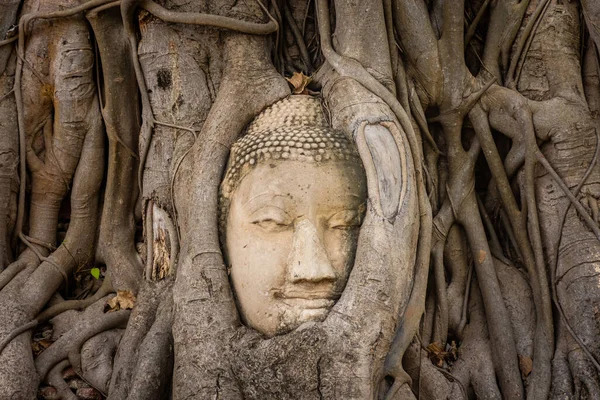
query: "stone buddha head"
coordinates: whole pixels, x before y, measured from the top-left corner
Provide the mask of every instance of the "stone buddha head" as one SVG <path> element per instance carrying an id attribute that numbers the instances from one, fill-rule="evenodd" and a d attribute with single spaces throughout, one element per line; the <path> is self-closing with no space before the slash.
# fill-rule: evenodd
<path id="1" fill-rule="evenodd" d="M 249 126 L 246 135 L 233 145 L 221 188 L 220 199 L 220 223 L 221 235 L 233 289 L 241 316 L 246 325 L 269 337 L 291 331 L 306 322 L 324 320 L 344 289 L 353 264 L 360 226 L 364 215 L 367 195 L 365 173 L 359 156 L 353 144 L 340 132 L 332 130 L 323 116 L 320 100 L 309 96 L 300 95 L 288 97 L 274 104 L 257 116 Z"/>

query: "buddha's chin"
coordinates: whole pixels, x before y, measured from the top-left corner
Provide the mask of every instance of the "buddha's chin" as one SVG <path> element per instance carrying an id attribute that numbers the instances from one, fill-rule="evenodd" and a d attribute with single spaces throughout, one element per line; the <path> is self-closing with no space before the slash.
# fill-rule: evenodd
<path id="1" fill-rule="evenodd" d="M 279 327 L 277 334 L 279 335 L 291 332 L 305 323 L 312 322 L 321 322 L 325 320 L 329 313 L 333 305 L 328 304 L 327 306 L 316 308 L 311 308 L 289 307 L 285 311 L 284 313 L 280 314 Z"/>
<path id="2" fill-rule="evenodd" d="M 325 308 L 311 309 L 305 309 L 301 311 L 297 321 L 298 326 L 306 322 L 320 322 L 324 321 L 330 311 L 330 307 Z"/>

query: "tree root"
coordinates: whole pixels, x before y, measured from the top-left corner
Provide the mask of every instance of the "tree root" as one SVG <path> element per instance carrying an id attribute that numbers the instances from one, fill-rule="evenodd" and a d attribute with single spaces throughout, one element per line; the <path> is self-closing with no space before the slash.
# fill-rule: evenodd
<path id="1" fill-rule="evenodd" d="M 600 228 L 595 220 L 593 220 L 590 215 L 580 202 L 576 198 L 564 182 L 547 160 L 538 148 L 535 151 L 535 156 L 539 163 L 544 167 L 567 197 L 573 206 L 589 228 L 600 241 Z"/>
<path id="2" fill-rule="evenodd" d="M 449 270 L 450 280 L 447 290 L 448 312 L 448 334 L 453 333 L 453 338 L 461 339 L 462 323 L 466 321 L 466 309 L 472 268 L 472 264 L 468 260 L 467 249 L 465 245 L 464 235 L 461 229 L 458 225 L 454 225 L 448 233 L 448 238 L 444 250 L 444 259 Z M 441 347 L 444 348 L 445 340 L 444 340 Z"/>
<path id="3" fill-rule="evenodd" d="M 25 58 L 25 35 L 29 26 L 30 22 L 36 19 L 41 19 L 62 18 L 74 15 L 89 9 L 109 2 L 109 0 L 91 0 L 91 1 L 67 10 L 56 11 L 52 12 L 37 12 L 24 15 L 19 22 L 17 54 L 18 54 L 17 65 L 14 87 L 15 98 L 17 107 L 17 116 L 19 136 L 20 182 L 19 199 L 17 211 L 16 234 L 18 236 L 22 234 L 25 206 L 26 170 L 26 148 L 25 131 L 24 108 L 22 94 L 21 84 L 23 65 Z"/>
<path id="4" fill-rule="evenodd" d="M 37 322 L 38 321 L 34 320 L 13 330 L 9 335 L 0 342 L 0 354 L 9 342 L 10 343 L 14 338 L 15 338 L 24 332 L 25 332 L 36 327 L 37 326 Z"/>
<path id="5" fill-rule="evenodd" d="M 87 313 L 87 319 L 86 317 L 61 337 L 42 353 L 38 357 L 35 362 L 36 369 L 40 377 L 45 377 L 51 369 L 59 362 L 67 358 L 74 352 L 80 352 L 81 348 L 86 341 L 97 334 L 113 328 L 124 328 L 131 312 L 128 310 L 121 310 L 119 311 L 111 312 L 101 315 Z M 81 376 L 81 370 L 77 371 Z"/>
<path id="6" fill-rule="evenodd" d="M 550 298 L 546 284 L 545 271 L 539 233 L 539 223 L 537 229 L 532 229 L 532 238 L 535 242 L 535 247 L 530 243 L 522 212 L 518 207 L 511 188 L 503 165 L 492 139 L 488 121 L 478 105 L 472 111 L 470 115 L 477 135 L 480 139 L 485 156 L 495 181 L 506 212 L 513 228 L 515 239 L 530 277 L 537 317 L 545 323 L 538 323 L 535 339 L 534 364 L 534 373 L 532 379 L 542 379 L 545 385 L 531 384 L 528 389 L 535 388 L 547 393 L 550 383 L 550 357 L 553 339 L 552 320 L 550 305 Z M 532 192 L 533 188 L 533 167 L 530 156 L 527 162 L 528 189 L 527 204 L 528 214 L 533 217 L 532 224 L 537 223 L 537 208 L 535 204 L 535 197 Z M 535 138 L 524 139 L 528 140 L 527 151 L 533 151 L 532 146 L 538 147 L 534 142 Z M 527 115 L 521 115 L 520 120 L 527 121 Z M 531 131 L 527 136 L 531 136 Z M 542 393 L 541 397 L 545 397 Z"/>
<path id="7" fill-rule="evenodd" d="M 114 356 L 118 348 L 121 339 L 124 333 L 125 329 L 111 329 L 96 335 L 91 338 L 84 343 L 80 352 L 76 351 L 71 352 L 68 356 L 74 371 L 81 371 L 81 375 L 84 380 L 94 388 L 102 393 L 107 393 L 113 370 L 113 366 Z"/>
<path id="8" fill-rule="evenodd" d="M 49 372 L 45 380 L 47 383 L 55 388 L 60 399 L 69 400 L 77 400 L 78 398 L 71 390 L 69 386 L 65 381 L 63 377 L 63 370 L 70 366 L 69 360 L 63 360 L 55 365 Z"/>
<path id="9" fill-rule="evenodd" d="M 600 374 L 600 365 L 588 348 L 585 344 L 573 329 L 569 322 L 558 298 L 556 273 L 561 245 L 563 228 L 572 203 L 566 209 L 562 216 L 560 226 L 558 233 L 559 241 L 556 246 L 553 256 L 550 259 L 550 278 L 552 298 L 554 304 L 559 312 L 564 328 L 568 331 L 571 336 L 577 343 L 589 361 L 596 369 Z M 571 193 L 574 197 L 579 195 L 581 189 L 589 177 L 597 163 L 600 155 L 600 131 L 595 127 L 596 145 L 594 155 L 581 180 Z"/>
<path id="10" fill-rule="evenodd" d="M 489 5 L 490 0 L 485 0 L 479 9 L 475 17 L 471 23 L 465 35 L 465 42 L 464 46 L 466 50 L 471 40 L 475 34 L 477 28 Z"/>
<path id="11" fill-rule="evenodd" d="M 267 13 L 269 15 L 270 21 L 266 23 L 255 23 L 222 16 L 198 13 L 187 12 L 183 13 L 170 11 L 151 0 L 139 0 L 139 6 L 165 22 L 188 24 L 203 26 L 209 26 L 252 35 L 268 35 L 275 32 L 279 29 L 278 25 L 275 19 Z M 262 5 L 263 10 L 267 10 Z"/>
<path id="12" fill-rule="evenodd" d="M 437 303 L 436 310 L 436 316 L 434 324 L 433 338 L 433 342 L 440 343 L 442 348 L 444 348 L 447 340 L 448 326 L 448 301 L 447 288 L 443 256 L 443 250 L 444 246 L 439 246 L 432 252 L 432 256 L 436 299 Z"/>
<path id="13" fill-rule="evenodd" d="M 181 237 L 196 238 L 182 247 L 174 292 L 175 311 L 173 329 L 174 342 L 180 354 L 203 354 L 199 365 L 196 357 L 175 358 L 173 385 L 175 396 L 212 396 L 218 378 L 222 388 L 230 383 L 228 374 L 223 375 L 221 367 L 225 368 L 226 363 L 220 343 L 224 345 L 221 330 L 236 326 L 239 322 L 221 253 L 216 221 L 218 189 L 229 148 L 242 130 L 262 109 L 289 94 L 288 84 L 274 69 L 269 60 L 269 50 L 266 39 L 236 34 L 227 34 L 224 46 L 226 64 L 219 91 L 199 136 L 202 140 L 196 141 L 181 164 L 175 183 L 176 207 Z M 185 377 L 199 368 L 207 371 L 201 378 L 192 383 Z M 254 90 L 239 92 L 238 88 L 253 84 Z M 206 315 L 219 315 L 209 323 Z M 199 167 L 205 172 L 201 176 L 196 173 Z M 209 295 L 210 288 L 220 288 Z M 191 299 L 206 299 L 197 302 Z"/>
<path id="14" fill-rule="evenodd" d="M 336 53 L 331 44 L 331 32 L 329 22 L 329 8 L 326 0 L 317 0 L 317 7 L 318 22 L 321 39 L 322 51 L 329 64 L 342 76 L 351 77 L 385 102 L 394 113 L 407 137 L 416 177 L 416 184 L 420 221 L 419 237 L 418 241 L 414 283 L 411 295 L 402 320 L 386 360 L 386 373 L 395 377 L 395 383 L 389 393 L 395 393 L 406 381 L 407 374 L 403 371 L 401 364 L 402 355 L 417 330 L 420 319 L 424 309 L 426 284 L 428 273 L 431 232 L 431 209 L 424 186 L 422 172 L 423 155 L 421 146 L 408 115 L 396 98 L 386 87 L 379 82 L 355 60 L 343 57 Z"/>
<path id="15" fill-rule="evenodd" d="M 166 286 L 164 293 L 161 297 L 161 302 L 157 310 L 155 320 L 138 349 L 138 356 L 136 368 L 132 375 L 128 399 L 135 400 L 156 399 L 165 397 L 165 389 L 169 387 L 171 382 L 173 363 L 173 348 L 171 328 L 172 327 L 173 301 L 170 281 Z M 111 395 L 110 399 L 119 399 Z"/>
<path id="16" fill-rule="evenodd" d="M 403 362 L 407 371 L 412 379 L 412 392 L 407 393 L 403 390 L 409 389 L 410 385 L 403 385 L 393 396 L 390 392 L 386 398 L 390 400 L 420 399 L 423 400 L 435 400 L 443 398 L 450 400 L 465 400 L 463 384 L 451 374 L 444 370 L 433 365 L 429 359 L 427 353 L 416 339 L 407 347 Z"/>
<path id="17" fill-rule="evenodd" d="M 202 26 L 209 26 L 227 29 L 232 31 L 256 35 L 267 35 L 275 32 L 279 29 L 278 25 L 261 3 L 257 0 L 261 6 L 267 13 L 271 21 L 265 24 L 259 24 L 221 16 L 188 12 L 184 13 L 174 12 L 166 9 L 151 0 L 127 0 L 121 2 L 121 12 L 125 33 L 128 39 L 136 78 L 142 102 L 142 120 L 140 136 L 141 147 L 140 152 L 140 161 L 138 169 L 138 184 L 142 193 L 143 173 L 150 145 L 153 127 L 156 122 L 149 99 L 147 87 L 137 52 L 138 48 L 133 19 L 135 15 L 136 7 L 140 7 L 166 22 L 190 24 Z"/>
<path id="18" fill-rule="evenodd" d="M 498 400 L 503 398 L 496 382 L 494 367 L 493 357 L 488 330 L 485 324 L 485 315 L 480 292 L 476 283 L 474 283 L 472 296 L 469 302 L 469 313 L 472 319 L 465 328 L 463 341 L 461 345 L 461 355 L 452 367 L 453 375 L 466 387 L 471 387 L 474 393 L 477 398 L 494 399 Z"/>
<path id="19" fill-rule="evenodd" d="M 290 9 L 289 0 L 284 0 L 283 7 L 285 20 L 288 24 L 295 41 L 298 48 L 300 57 L 305 67 L 305 70 L 308 76 L 313 72 L 313 68 L 307 48 L 304 40 L 303 35 L 294 18 Z"/>
<path id="20" fill-rule="evenodd" d="M 126 398 L 129 396 L 136 369 L 140 359 L 144 357 L 143 353 L 139 350 L 141 346 L 156 320 L 157 310 L 159 306 L 164 299 L 172 295 L 164 281 L 156 283 L 155 282 L 145 281 L 140 289 L 136 307 L 133 310 L 126 331 L 122 338 L 114 360 L 114 366 L 108 391 L 110 398 L 117 400 Z M 160 365 L 163 365 L 164 360 L 160 360 Z"/>
<path id="21" fill-rule="evenodd" d="M 135 202 L 138 195 L 136 179 L 137 156 L 133 149 L 137 149 L 140 126 L 138 119 L 138 95 L 133 63 L 130 57 L 130 51 L 122 25 L 119 10 L 111 9 L 99 13 L 87 14 L 87 18 L 93 29 L 98 46 L 105 85 L 103 92 L 104 96 L 104 105 L 102 112 L 108 138 L 108 165 L 107 178 L 97 251 L 97 261 L 103 261 L 107 266 L 111 281 L 115 289 L 137 291 L 137 286 L 142 274 L 142 262 L 135 248 L 135 225 L 134 214 Z M 117 91 L 110 83 L 117 79 L 124 79 Z"/>
<path id="22" fill-rule="evenodd" d="M 40 324 L 45 322 L 60 314 L 69 310 L 82 310 L 104 297 L 114 292 L 114 290 L 110 282 L 110 278 L 106 277 L 100 288 L 90 297 L 80 300 L 68 300 L 54 305 L 45 310 L 38 315 L 35 320 Z"/>
<path id="23" fill-rule="evenodd" d="M 97 218 L 97 196 L 103 176 L 103 142 L 100 117 L 95 97 L 88 91 L 83 92 L 90 97 L 79 97 L 69 84 L 78 84 L 77 80 L 68 83 L 61 79 L 71 71 L 61 71 L 57 79 L 62 83 L 57 88 L 58 104 L 61 104 L 64 114 L 73 108 L 71 101 L 78 102 L 78 107 L 87 107 L 82 120 L 72 120 L 57 110 L 57 120 L 63 122 L 55 133 L 59 138 L 69 128 L 69 135 L 73 135 L 82 142 L 78 151 L 76 146 L 69 155 L 69 163 L 75 164 L 71 197 L 71 219 L 66 236 L 60 247 L 36 268 L 29 268 L 16 277 L 22 283 L 17 286 L 12 284 L 0 293 L 1 300 L 5 306 L 2 317 L 6 322 L 0 329 L 3 335 L 34 317 L 62 283 L 64 274 L 68 275 L 75 266 L 86 264 L 91 257 L 95 235 L 95 226 Z M 3 396 L 21 392 L 26 397 L 35 390 L 35 371 L 31 357 L 31 347 L 24 338 L 16 338 L 0 356 L 0 370 Z M 69 25 L 69 29 L 75 29 L 73 40 L 88 40 L 86 35 L 77 36 L 83 29 L 82 24 L 77 23 Z M 61 190 L 65 190 L 62 172 L 55 183 Z M 58 217 L 58 209 L 45 214 L 51 221 Z M 56 225 L 50 228 L 42 223 L 38 230 L 45 229 L 55 235 Z M 91 78 L 87 74 L 91 70 L 84 70 L 76 79 Z M 53 239 L 32 235 L 43 241 L 55 241 Z M 69 52 L 60 54 L 66 57 Z M 42 222 L 49 221 L 45 217 Z"/>
<path id="24" fill-rule="evenodd" d="M 541 0 L 538 4 L 522 34 L 517 45 L 509 66 L 507 70 L 507 76 L 506 83 L 507 87 L 514 89 L 518 82 L 518 78 L 515 74 L 516 69 L 520 59 L 523 54 L 523 50 L 525 47 L 529 37 L 535 30 L 538 21 L 545 10 L 547 5 L 551 1 L 547 0 Z"/>
<path id="25" fill-rule="evenodd" d="M 17 275 L 22 271 L 27 268 L 28 265 L 29 264 L 22 259 L 20 259 L 10 264 L 5 270 L 0 272 L 0 291 Z"/>

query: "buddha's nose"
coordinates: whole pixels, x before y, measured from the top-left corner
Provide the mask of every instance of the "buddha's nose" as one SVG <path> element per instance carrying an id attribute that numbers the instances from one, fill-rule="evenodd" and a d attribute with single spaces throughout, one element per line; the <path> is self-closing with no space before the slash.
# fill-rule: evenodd
<path id="1" fill-rule="evenodd" d="M 335 281 L 336 275 L 322 242 L 314 225 L 308 219 L 303 219 L 295 223 L 292 249 L 288 261 L 288 277 L 290 282 L 295 283 L 300 283 L 304 282 L 317 283 L 327 281 Z"/>

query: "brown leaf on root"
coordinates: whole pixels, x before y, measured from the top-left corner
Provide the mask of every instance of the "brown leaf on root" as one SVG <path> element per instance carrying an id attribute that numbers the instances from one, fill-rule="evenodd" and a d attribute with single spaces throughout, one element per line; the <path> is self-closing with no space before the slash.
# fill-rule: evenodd
<path id="1" fill-rule="evenodd" d="M 443 367 L 444 359 L 444 352 L 439 343 L 435 342 L 430 344 L 426 347 L 429 357 L 433 364 L 439 367 Z"/>
<path id="2" fill-rule="evenodd" d="M 32 343 L 32 348 L 34 356 L 36 356 L 40 354 L 41 353 L 53 343 L 54 342 L 46 339 L 41 339 L 43 340 L 37 340 L 33 342 Z"/>
<path id="3" fill-rule="evenodd" d="M 306 87 L 312 80 L 312 78 L 303 74 L 302 72 L 294 72 L 291 78 L 284 78 L 293 86 L 293 94 L 310 94 L 310 91 Z"/>
<path id="4" fill-rule="evenodd" d="M 533 364 L 533 362 L 531 358 L 527 356 L 519 355 L 518 354 L 519 360 L 519 366 L 523 379 L 524 379 L 529 376 L 532 370 Z"/>
<path id="5" fill-rule="evenodd" d="M 426 348 L 429 358 L 433 364 L 440 368 L 443 368 L 445 364 L 451 364 L 458 359 L 458 349 L 455 341 L 450 342 L 452 343 L 446 345 L 446 350 L 442 349 L 440 343 L 435 342 L 428 345 Z"/>
<path id="6" fill-rule="evenodd" d="M 104 312 L 112 312 L 122 310 L 131 309 L 135 306 L 136 299 L 135 295 L 131 291 L 127 290 L 117 290 L 117 295 L 108 300 L 104 308 Z"/>

